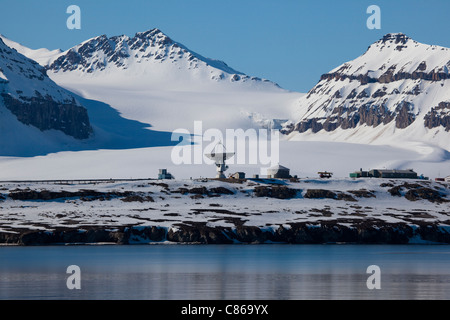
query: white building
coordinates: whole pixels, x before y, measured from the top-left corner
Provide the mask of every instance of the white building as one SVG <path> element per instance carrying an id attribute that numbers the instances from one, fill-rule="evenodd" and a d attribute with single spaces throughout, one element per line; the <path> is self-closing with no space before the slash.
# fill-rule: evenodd
<path id="1" fill-rule="evenodd" d="M 291 178 L 290 173 L 290 169 L 280 165 L 276 165 L 267 169 L 267 174 L 269 178 L 274 178 L 287 179 Z"/>

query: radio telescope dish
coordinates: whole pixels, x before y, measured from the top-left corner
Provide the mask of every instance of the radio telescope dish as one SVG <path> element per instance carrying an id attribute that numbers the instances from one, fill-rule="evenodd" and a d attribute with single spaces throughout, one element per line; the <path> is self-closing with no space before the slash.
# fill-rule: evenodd
<path id="1" fill-rule="evenodd" d="M 220 142 L 214 147 L 214 148 L 211 153 L 207 154 L 205 154 L 205 156 L 214 161 L 217 168 L 217 174 L 216 178 L 220 179 L 224 179 L 227 177 L 223 174 L 228 168 L 228 166 L 224 163 L 229 159 L 231 158 L 236 154 L 232 152 L 226 152 L 225 146 Z M 222 151 L 221 153 L 218 149 L 216 152 L 216 150 L 218 146 L 222 146 Z"/>

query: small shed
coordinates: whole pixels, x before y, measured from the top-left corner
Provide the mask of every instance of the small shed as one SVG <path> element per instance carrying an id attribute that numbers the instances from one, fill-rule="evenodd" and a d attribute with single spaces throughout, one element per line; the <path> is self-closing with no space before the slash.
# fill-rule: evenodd
<path id="1" fill-rule="evenodd" d="M 356 171 L 352 173 L 350 173 L 350 177 L 353 178 L 369 177 L 369 173 L 368 171 L 364 171 L 362 168 L 358 171 Z"/>
<path id="2" fill-rule="evenodd" d="M 231 175 L 230 174 L 230 178 L 235 179 L 245 179 L 245 173 L 243 172 L 237 172 L 235 173 Z"/>
<path id="3" fill-rule="evenodd" d="M 267 174 L 270 178 L 287 179 L 291 178 L 290 171 L 290 169 L 285 167 L 281 165 L 277 165 L 267 169 Z"/>
<path id="4" fill-rule="evenodd" d="M 172 174 L 168 173 L 167 170 L 168 169 L 159 169 L 158 179 L 160 180 L 167 179 L 173 179 L 173 178 Z"/>

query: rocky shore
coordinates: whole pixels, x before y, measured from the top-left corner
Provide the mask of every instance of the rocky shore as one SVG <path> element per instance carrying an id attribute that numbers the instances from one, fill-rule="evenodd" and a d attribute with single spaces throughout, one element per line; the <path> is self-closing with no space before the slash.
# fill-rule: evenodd
<path id="1" fill-rule="evenodd" d="M 298 223 L 287 228 L 282 226 L 275 230 L 264 229 L 251 226 L 241 226 L 234 229 L 219 227 L 209 227 L 204 224 L 190 225 L 180 225 L 173 229 L 169 229 L 162 227 L 123 227 L 112 229 L 101 227 L 91 227 L 84 229 L 74 229 L 68 228 L 63 230 L 45 231 L 26 231 L 15 233 L 0 233 L 0 244 L 31 246 L 36 245 L 49 245 L 114 244 L 123 245 L 160 243 L 199 244 L 263 244 L 267 243 L 296 244 L 405 244 L 411 243 L 416 244 L 450 244 L 450 228 L 443 228 L 431 225 L 426 225 L 415 227 L 402 224 L 380 225 L 368 223 L 354 228 L 331 223 L 316 225 L 311 225 L 304 223 Z"/>
<path id="2" fill-rule="evenodd" d="M 448 185 L 427 181 L 415 181 L 372 179 L 305 180 L 237 181 L 172 181 L 165 183 L 155 181 L 120 183 L 112 181 L 88 185 L 62 184 L 13 183 L 0 185 L 0 245 L 13 245 L 112 244 L 120 245 L 181 243 L 198 244 L 262 244 L 266 243 L 311 244 L 345 243 L 356 244 L 450 244 L 450 189 Z"/>

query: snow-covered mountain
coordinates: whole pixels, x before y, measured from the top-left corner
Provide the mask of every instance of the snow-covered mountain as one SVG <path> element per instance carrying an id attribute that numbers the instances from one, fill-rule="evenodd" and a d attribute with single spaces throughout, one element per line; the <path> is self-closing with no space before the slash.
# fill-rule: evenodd
<path id="1" fill-rule="evenodd" d="M 39 62 L 45 56 L 49 59 L 59 52 L 43 49 L 33 50 L 0 36 L 0 156 L 13 156 L 28 157 L 64 151 L 71 151 L 109 149 L 124 149 L 174 145 L 170 140 L 170 133 L 158 132 L 149 129 L 148 125 L 140 122 L 125 119 L 114 109 L 102 102 L 83 98 L 59 86 L 47 76 L 46 69 L 23 54 L 35 56 Z"/>
<path id="2" fill-rule="evenodd" d="M 132 38 L 125 35 L 109 37 L 103 35 L 90 39 L 60 54 L 56 53 L 53 59 L 47 62 L 47 68 L 50 72 L 57 73 L 70 71 L 82 74 L 91 74 L 95 76 L 110 76 L 115 71 L 120 71 L 121 75 L 130 74 L 134 77 L 145 76 L 147 83 L 151 76 L 155 76 L 158 82 L 166 80 L 154 70 L 157 65 L 172 65 L 171 68 L 182 70 L 192 70 L 191 74 L 203 76 L 207 75 L 211 80 L 219 81 L 226 80 L 231 82 L 242 81 L 257 81 L 270 82 L 256 77 L 250 77 L 233 69 L 222 61 L 206 58 L 190 50 L 180 43 L 174 41 L 157 28 L 148 31 L 136 33 Z"/>
<path id="3" fill-rule="evenodd" d="M 109 37 L 103 35 L 90 39 L 63 52 L 56 52 L 52 58 L 48 59 L 48 52 L 36 61 L 46 61 L 47 74 L 58 84 L 86 98 L 97 100 L 107 103 L 120 112 L 125 118 L 142 121 L 151 125 L 155 129 L 171 131 L 178 128 L 191 128 L 195 120 L 202 120 L 205 127 L 224 128 L 245 128 L 268 124 L 273 119 L 287 119 L 292 116 L 291 111 L 294 103 L 302 94 L 289 92 L 281 88 L 274 82 L 247 75 L 232 68 L 224 62 L 207 58 L 190 50 L 182 44 L 173 40 L 157 28 L 144 32 L 140 32 L 131 37 L 125 35 Z"/>
<path id="4" fill-rule="evenodd" d="M 52 130 L 58 131 L 76 139 L 87 139 L 91 135 L 92 130 L 86 109 L 77 101 L 75 97 L 52 81 L 46 74 L 45 69 L 37 63 L 7 46 L 0 37 L 0 130 L 3 138 L 12 137 L 15 133 L 18 139 L 24 134 L 24 130 L 38 130 L 42 132 Z M 34 128 L 25 128 L 30 126 Z"/>
<path id="5" fill-rule="evenodd" d="M 111 77 L 113 73 L 119 72 L 121 76 L 129 75 L 133 77 L 144 77 L 147 84 L 152 80 L 158 83 L 179 80 L 187 80 L 183 77 L 179 78 L 183 73 L 197 79 L 202 77 L 217 81 L 242 82 L 268 82 L 273 85 L 270 81 L 248 76 L 230 67 L 222 61 L 206 58 L 190 50 L 180 43 L 174 41 L 158 29 L 137 33 L 133 38 L 125 35 L 109 37 L 102 35 L 88 40 L 62 53 L 55 53 L 53 58 L 46 62 L 46 66 L 49 71 L 54 74 L 69 72 L 97 77 L 107 76 Z M 191 70 L 191 72 L 175 72 L 175 70 Z M 163 77 L 161 71 L 165 72 Z"/>
<path id="6" fill-rule="evenodd" d="M 206 164 L 190 166 L 176 165 L 171 162 L 171 130 L 182 128 L 190 130 L 196 120 L 203 120 L 203 128 L 245 128 L 270 122 L 281 124 L 283 119 L 302 119 L 324 117 L 312 104 L 308 114 L 308 101 L 317 101 L 317 108 L 340 88 L 342 96 L 347 97 L 354 88 L 359 96 L 360 89 L 366 89 L 371 96 L 378 90 L 372 87 L 378 85 L 397 86 L 406 97 L 431 101 L 433 106 L 439 106 L 448 84 L 448 80 L 435 81 L 418 79 L 408 79 L 379 84 L 371 80 L 364 84 L 353 79 L 335 80 L 322 80 L 311 92 L 308 98 L 300 93 L 283 90 L 271 82 L 251 78 L 239 73 L 228 73 L 224 64 L 216 63 L 224 69 L 213 67 L 213 59 L 208 63 L 191 53 L 199 61 L 190 65 L 187 49 L 180 46 L 183 58 L 166 51 L 166 59 L 156 59 L 156 55 L 144 57 L 147 53 L 163 49 L 169 41 L 148 31 L 148 44 L 153 35 L 162 40 L 158 46 L 142 45 L 141 50 L 130 49 L 123 35 L 121 45 L 128 54 L 118 54 L 119 41 L 105 40 L 101 46 L 95 38 L 66 51 L 32 50 L 11 41 L 10 45 L 44 65 L 54 66 L 46 72 L 57 84 L 73 92 L 76 98 L 87 110 L 94 133 L 92 138 L 84 140 L 55 139 L 47 148 L 41 144 L 50 134 L 30 126 L 23 125 L 23 131 L 11 126 L 17 119 L 9 112 L 0 116 L 2 122 L 0 146 L 4 149 L 17 151 L 0 155 L 45 155 L 40 157 L 20 158 L 0 157 L 0 179 L 62 179 L 156 177 L 159 168 L 166 168 L 178 178 L 184 178 L 215 175 L 215 167 Z M 427 129 L 423 123 L 415 129 L 421 113 L 412 124 L 404 129 L 398 129 L 394 120 L 385 125 L 357 125 L 353 128 L 343 129 L 342 125 L 333 131 L 321 130 L 291 133 L 291 140 L 321 140 L 326 142 L 294 141 L 280 141 L 280 163 L 290 168 L 293 175 L 314 177 L 318 170 L 332 170 L 335 177 L 347 177 L 348 173 L 361 168 L 413 168 L 427 176 L 436 177 L 449 174 L 450 152 L 429 145 L 429 141 L 444 144 L 450 140 L 443 126 Z M 368 65 L 384 59 L 378 57 L 391 45 L 392 54 L 411 52 L 403 47 L 402 51 L 394 50 L 399 46 L 410 47 L 410 39 L 396 43 L 395 36 L 391 41 L 386 38 L 384 48 L 380 40 L 378 50 L 365 59 L 366 69 L 377 70 L 385 63 L 386 70 L 394 63 L 382 62 L 379 67 Z M 425 48 L 417 54 L 428 65 L 424 72 L 430 73 L 435 65 L 424 56 L 431 52 L 440 52 L 441 48 L 415 44 L 411 48 Z M 231 165 L 230 172 L 241 171 L 251 174 L 261 174 L 259 165 Z M 414 88 L 412 81 L 419 81 L 428 94 L 415 96 L 406 93 Z M 375 146 L 368 143 L 390 144 L 393 133 L 400 138 L 402 148 L 381 145 Z M 410 59 L 398 56 L 399 70 Z M 73 70 L 67 62 L 71 55 L 77 67 Z M 328 142 L 330 140 L 357 142 L 361 144 Z M 405 143 L 414 140 L 424 141 L 421 145 Z M 327 87 L 331 92 L 320 92 L 320 85 Z M 440 122 L 445 116 L 430 118 Z M 237 74 L 242 80 L 233 80 L 233 74 Z M 327 120 L 317 118 L 314 122 L 321 123 Z M 221 73 L 225 74 L 223 78 L 213 76 Z M 355 98 L 356 103 L 366 98 Z M 361 75 L 368 73 L 362 67 Z M 395 96 L 386 93 L 385 98 Z M 421 110 L 422 104 L 414 104 Z M 109 45 L 112 51 L 105 50 Z M 70 138 L 61 132 L 64 138 Z M 153 130 L 148 130 L 151 123 Z"/>
<path id="7" fill-rule="evenodd" d="M 10 39 L 0 34 L 0 39 L 9 47 L 15 49 L 19 53 L 35 61 L 42 66 L 46 66 L 49 62 L 62 53 L 60 49 L 53 50 L 49 50 L 45 48 L 42 48 L 34 50 L 22 45 L 21 44 Z"/>
<path id="8" fill-rule="evenodd" d="M 137 34 L 133 37 L 123 36 L 112 37 L 100 36 L 86 41 L 66 51 L 41 49 L 34 50 L 1 36 L 11 48 L 39 63 L 46 71 L 33 62 L 43 77 L 48 75 L 70 98 L 80 102 L 86 109 L 92 129 L 89 139 L 82 141 L 62 141 L 50 138 L 48 132 L 39 131 L 35 134 L 23 133 L 8 122 L 7 117 L 3 116 L 4 136 L 10 136 L 8 145 L 0 144 L 1 155 L 42 155 L 50 152 L 104 149 L 125 149 L 173 145 L 170 134 L 174 129 L 185 128 L 191 131 L 195 121 L 203 120 L 203 128 L 247 128 L 270 124 L 273 118 L 289 119 L 291 108 L 302 94 L 285 91 L 271 81 L 248 76 L 231 68 L 223 62 L 206 58 L 173 41 L 157 29 Z M 31 119 L 40 119 L 35 113 L 29 113 Z M 37 84 L 20 82 L 30 88 Z M 45 147 L 41 142 L 51 139 Z"/>
<path id="9" fill-rule="evenodd" d="M 371 45 L 363 55 L 352 61 L 345 63 L 322 76 L 318 84 L 299 100 L 294 123 L 285 128 L 293 140 L 330 140 L 363 143 L 390 144 L 418 141 L 438 145 L 450 151 L 450 49 L 433 45 L 420 44 L 402 33 L 384 35 L 382 39 Z"/>

